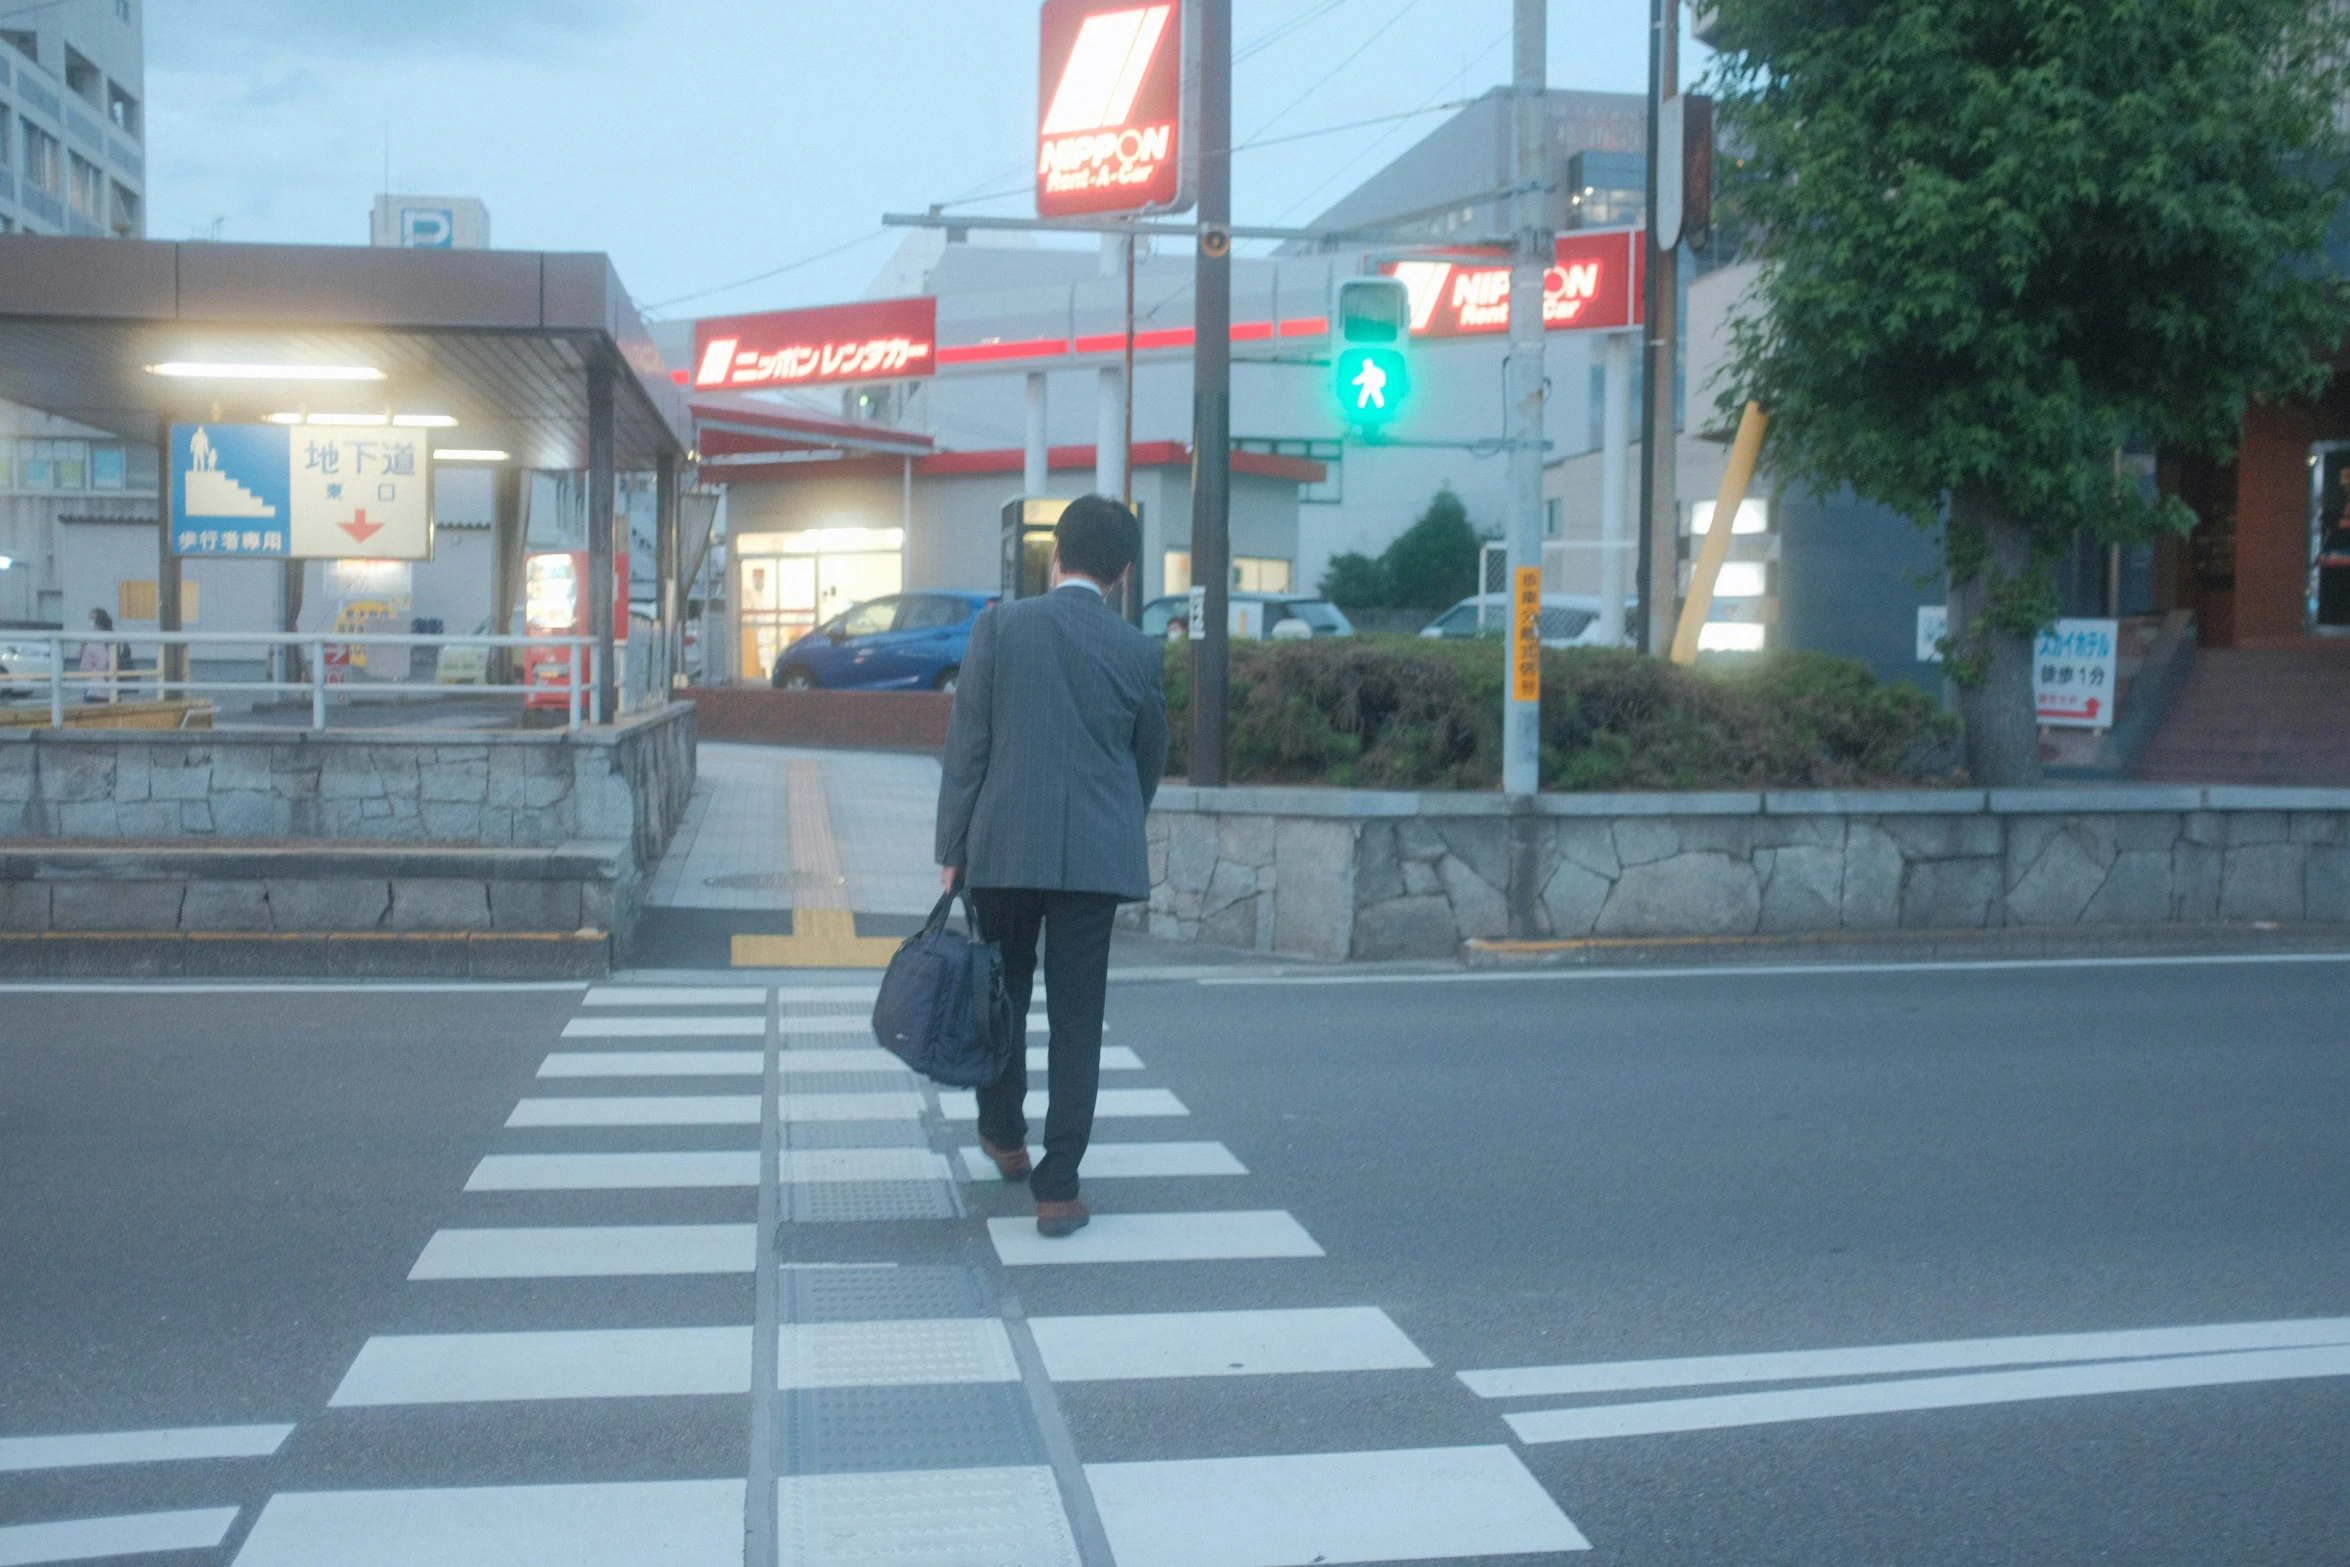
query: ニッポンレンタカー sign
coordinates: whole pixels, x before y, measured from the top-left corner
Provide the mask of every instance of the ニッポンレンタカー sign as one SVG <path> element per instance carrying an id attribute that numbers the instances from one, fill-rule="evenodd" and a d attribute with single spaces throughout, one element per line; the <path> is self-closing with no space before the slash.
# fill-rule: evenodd
<path id="1" fill-rule="evenodd" d="M 697 390 L 749 390 L 927 377 L 935 372 L 936 299 L 929 295 L 700 320 L 697 324 L 693 386 Z"/>
<path id="2" fill-rule="evenodd" d="M 394 427 L 326 428 L 299 425 L 203 423 L 172 426 L 170 440 L 171 548 L 181 556 L 411 560 L 430 559 L 433 551 L 428 443 L 418 432 Z"/>

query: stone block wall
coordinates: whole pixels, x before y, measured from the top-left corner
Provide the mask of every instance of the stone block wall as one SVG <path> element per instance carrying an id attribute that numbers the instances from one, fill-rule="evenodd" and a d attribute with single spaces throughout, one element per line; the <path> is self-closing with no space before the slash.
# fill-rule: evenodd
<path id="1" fill-rule="evenodd" d="M 1163 789 L 1150 821 L 1152 899 L 1124 913 L 1127 926 L 1174 939 L 1327 959 L 1449 958 L 1473 941 L 1735 936 L 1863 931 L 2350 922 L 2350 790 L 2124 787 L 2091 789 L 1546 796 L 1520 803 L 1492 796 L 1265 789 Z"/>

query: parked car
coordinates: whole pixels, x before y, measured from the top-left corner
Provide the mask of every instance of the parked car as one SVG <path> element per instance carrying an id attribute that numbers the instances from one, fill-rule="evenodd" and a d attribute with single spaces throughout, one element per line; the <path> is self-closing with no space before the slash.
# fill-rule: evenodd
<path id="1" fill-rule="evenodd" d="M 1600 604 L 1597 596 L 1544 594 L 1541 601 L 1541 640 L 1543 645 L 1558 648 L 1600 645 L 1599 622 Z M 1508 594 L 1491 593 L 1468 597 L 1455 604 L 1419 633 L 1424 638 L 1501 637 L 1509 623 L 1512 603 Z"/>
<path id="2" fill-rule="evenodd" d="M 922 592 L 893 595 L 855 605 L 790 644 L 776 659 L 771 684 L 778 689 L 924 689 L 953 692 L 976 613 L 994 602 L 996 595 L 961 592 Z"/>
<path id="3" fill-rule="evenodd" d="M 20 698 L 47 693 L 52 663 L 50 645 L 38 642 L 0 643 L 0 697 Z M 68 663 L 79 649 L 75 644 L 69 644 Z"/>
<path id="4" fill-rule="evenodd" d="M 1235 634 L 1263 638 L 1317 637 L 1353 635 L 1354 627 L 1341 610 L 1327 600 L 1313 595 L 1234 592 L 1228 598 L 1234 609 Z M 1148 602 L 1141 611 L 1141 629 L 1155 637 L 1171 636 L 1178 622 L 1188 622 L 1189 595 L 1169 595 Z"/>

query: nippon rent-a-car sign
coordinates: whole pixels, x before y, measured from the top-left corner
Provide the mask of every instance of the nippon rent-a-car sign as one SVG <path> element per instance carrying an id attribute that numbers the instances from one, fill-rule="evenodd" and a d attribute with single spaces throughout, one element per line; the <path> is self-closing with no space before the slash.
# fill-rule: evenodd
<path id="1" fill-rule="evenodd" d="M 935 373 L 936 297 L 919 296 L 701 320 L 696 327 L 694 386 L 695 390 L 749 390 L 926 377 Z"/>
<path id="2" fill-rule="evenodd" d="M 1112 0 L 1047 0 L 1041 10 L 1037 211 L 1043 217 L 1182 209 L 1192 204 L 1189 128 L 1183 68 L 1186 17 L 1180 0 L 1156 0 L 1140 5 Z"/>
<path id="3" fill-rule="evenodd" d="M 1641 229 L 1573 231 L 1557 236 L 1553 265 L 1546 271 L 1543 316 L 1548 331 L 1606 331 L 1627 329 L 1640 323 L 1644 257 Z M 1482 258 L 1457 260 L 1415 260 L 1389 263 L 1383 270 L 1404 282 L 1411 299 L 1410 334 L 1420 338 L 1442 338 L 1507 332 L 1509 318 L 1510 267 Z"/>

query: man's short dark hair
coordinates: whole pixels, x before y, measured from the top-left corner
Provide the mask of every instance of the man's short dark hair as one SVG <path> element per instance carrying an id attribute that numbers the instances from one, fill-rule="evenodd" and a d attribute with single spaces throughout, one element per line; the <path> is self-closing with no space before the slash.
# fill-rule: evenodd
<path id="1" fill-rule="evenodd" d="M 1062 513 L 1053 533 L 1062 569 L 1108 584 L 1136 562 L 1141 552 L 1141 529 L 1132 512 L 1119 502 L 1098 494 L 1088 494 L 1071 501 Z"/>

